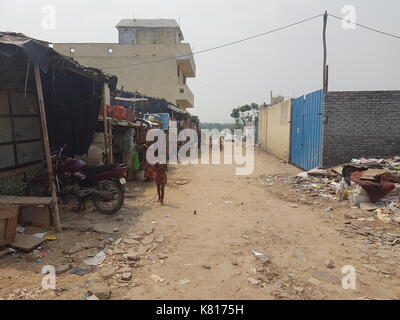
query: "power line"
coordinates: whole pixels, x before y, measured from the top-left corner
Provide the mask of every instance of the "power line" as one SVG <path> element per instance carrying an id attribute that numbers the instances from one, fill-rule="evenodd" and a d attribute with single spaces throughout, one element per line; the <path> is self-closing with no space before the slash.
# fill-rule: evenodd
<path id="1" fill-rule="evenodd" d="M 156 60 L 140 63 L 123 66 L 107 67 L 101 69 L 113 69 L 130 67 L 143 65 L 162 62 L 170 60 L 176 60 L 176 59 L 188 57 L 207 52 L 223 48 L 247 41 L 279 31 L 290 28 L 294 26 L 298 25 L 323 16 L 323 14 L 321 14 L 305 19 L 296 22 L 285 26 L 281 27 L 252 36 L 228 43 L 214 47 L 195 52 L 191 53 L 191 54 Z"/>
<path id="2" fill-rule="evenodd" d="M 366 29 L 377 33 L 395 38 L 400 39 L 400 36 L 396 35 L 386 32 L 370 27 L 357 23 L 347 19 L 336 16 L 332 14 L 327 14 L 330 16 L 339 20 L 344 21 L 345 21 L 352 24 Z"/>

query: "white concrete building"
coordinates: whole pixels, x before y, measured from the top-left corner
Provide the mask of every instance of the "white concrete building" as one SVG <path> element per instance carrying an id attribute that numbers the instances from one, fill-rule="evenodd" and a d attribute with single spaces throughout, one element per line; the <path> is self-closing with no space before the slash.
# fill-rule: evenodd
<path id="1" fill-rule="evenodd" d="M 196 76 L 196 67 L 190 44 L 183 42 L 184 38 L 182 31 L 176 21 L 172 19 L 123 19 L 116 25 L 119 35 L 119 43 L 54 43 L 54 49 L 65 55 L 72 57 L 82 64 L 101 69 L 105 72 L 116 75 L 119 79 L 117 88 L 132 91 L 136 91 L 146 95 L 165 99 L 183 109 L 194 108 L 194 96 L 187 83 L 187 78 L 192 78 Z"/>

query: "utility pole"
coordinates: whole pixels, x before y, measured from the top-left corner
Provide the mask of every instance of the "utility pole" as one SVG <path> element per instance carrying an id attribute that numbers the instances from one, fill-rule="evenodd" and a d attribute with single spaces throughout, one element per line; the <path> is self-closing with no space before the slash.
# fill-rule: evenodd
<path id="1" fill-rule="evenodd" d="M 323 17 L 323 47 L 324 51 L 323 66 L 323 89 L 325 94 L 327 94 L 328 90 L 328 75 L 327 56 L 327 39 L 326 35 L 328 18 L 328 13 L 326 10 L 325 13 Z"/>

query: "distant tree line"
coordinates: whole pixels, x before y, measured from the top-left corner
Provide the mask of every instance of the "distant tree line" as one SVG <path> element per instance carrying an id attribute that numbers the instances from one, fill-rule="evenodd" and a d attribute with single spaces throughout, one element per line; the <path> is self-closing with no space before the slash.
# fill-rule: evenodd
<path id="1" fill-rule="evenodd" d="M 220 131 L 224 129 L 228 129 L 232 130 L 236 128 L 234 123 L 213 123 L 205 122 L 200 124 L 200 128 L 203 129 L 210 129 L 208 130 L 216 129 Z"/>
<path id="2" fill-rule="evenodd" d="M 240 129 L 245 127 L 247 122 L 251 122 L 256 120 L 258 118 L 259 114 L 260 107 L 259 105 L 255 103 L 250 103 L 252 104 L 247 104 L 233 109 L 231 115 L 231 116 L 235 121 L 235 128 L 236 128 Z"/>

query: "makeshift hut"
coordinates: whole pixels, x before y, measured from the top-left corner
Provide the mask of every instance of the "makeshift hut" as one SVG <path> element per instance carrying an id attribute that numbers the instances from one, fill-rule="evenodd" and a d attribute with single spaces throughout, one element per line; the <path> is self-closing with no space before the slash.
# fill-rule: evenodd
<path id="1" fill-rule="evenodd" d="M 105 83 L 112 92 L 116 88 L 117 78 L 105 74 L 97 69 L 85 67 L 53 50 L 49 43 L 31 38 L 19 33 L 0 32 L 0 195 L 22 196 L 30 175 L 34 174 L 33 170 L 41 170 L 43 161 L 46 160 L 51 187 L 54 224 L 59 232 L 61 228 L 58 213 L 57 200 L 50 155 L 52 149 L 57 148 L 65 144 L 67 153 L 71 155 L 80 155 L 86 153 L 91 144 L 95 131 L 100 108 L 105 106 Z M 12 197 L 15 204 L 19 204 L 18 198 Z M 30 199 L 24 198 L 24 203 L 29 204 Z M 0 206 L 2 201 L 0 197 Z"/>

